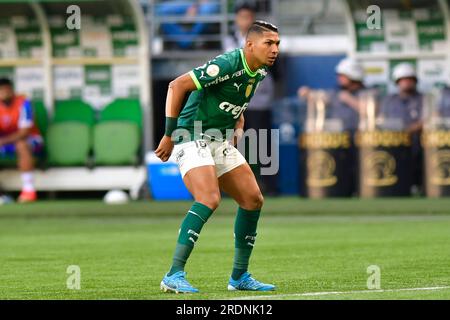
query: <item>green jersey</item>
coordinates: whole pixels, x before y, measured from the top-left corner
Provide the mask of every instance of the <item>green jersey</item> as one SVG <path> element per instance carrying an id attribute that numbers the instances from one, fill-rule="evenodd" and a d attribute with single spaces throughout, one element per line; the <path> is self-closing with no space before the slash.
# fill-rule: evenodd
<path id="1" fill-rule="evenodd" d="M 194 130 L 194 121 L 201 121 L 202 125 L 202 133 L 209 129 L 219 129 L 224 136 L 227 129 L 234 129 L 236 123 L 240 116 L 246 109 L 259 84 L 266 77 L 267 72 L 265 67 L 259 69 L 253 72 L 248 66 L 242 49 L 238 48 L 218 56 L 212 60 L 201 66 L 190 71 L 189 73 L 196 85 L 197 91 L 192 92 L 178 118 L 178 128 L 182 128 L 187 129 L 193 136 Z"/>

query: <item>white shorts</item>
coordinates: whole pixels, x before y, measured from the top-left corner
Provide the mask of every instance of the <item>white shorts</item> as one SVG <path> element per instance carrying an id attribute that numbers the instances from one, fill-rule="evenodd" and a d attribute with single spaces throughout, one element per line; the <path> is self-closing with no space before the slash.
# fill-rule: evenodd
<path id="1" fill-rule="evenodd" d="M 179 144 L 174 146 L 173 154 L 181 172 L 182 178 L 191 169 L 203 166 L 210 165 L 215 166 L 216 174 L 218 177 L 247 162 L 242 155 L 232 144 L 227 141 L 218 141 L 196 140 Z"/>

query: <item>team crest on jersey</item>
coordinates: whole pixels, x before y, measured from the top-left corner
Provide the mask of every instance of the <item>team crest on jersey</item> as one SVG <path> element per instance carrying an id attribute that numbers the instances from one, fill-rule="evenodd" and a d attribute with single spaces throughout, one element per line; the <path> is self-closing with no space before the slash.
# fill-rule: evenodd
<path id="1" fill-rule="evenodd" d="M 253 88 L 253 84 L 249 84 L 246 89 L 245 94 L 246 98 L 248 98 L 249 97 L 251 93 Z"/>
<path id="2" fill-rule="evenodd" d="M 250 78 L 249 83 L 246 89 L 245 94 L 246 98 L 248 98 L 251 94 L 253 88 L 253 84 L 254 84 L 256 80 L 255 79 L 251 79 Z"/>
<path id="3" fill-rule="evenodd" d="M 220 69 L 218 65 L 212 64 L 207 67 L 206 72 L 210 77 L 216 77 L 219 73 Z"/>

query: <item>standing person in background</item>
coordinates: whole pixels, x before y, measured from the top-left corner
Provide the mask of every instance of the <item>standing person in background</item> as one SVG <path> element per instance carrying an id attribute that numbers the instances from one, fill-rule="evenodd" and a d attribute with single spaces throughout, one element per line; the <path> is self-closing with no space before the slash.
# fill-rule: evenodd
<path id="1" fill-rule="evenodd" d="M 364 77 L 364 71 L 361 65 L 355 61 L 349 58 L 345 58 L 339 62 L 335 69 L 337 78 L 336 78 L 338 90 L 329 91 L 329 104 L 330 108 L 327 109 L 327 118 L 333 118 L 341 120 L 343 131 L 347 130 L 354 133 L 357 130 L 359 122 L 359 105 L 358 96 L 361 91 L 365 89 L 363 81 Z M 300 99 L 307 99 L 307 98 L 311 90 L 308 86 L 301 86 L 298 91 L 298 95 Z"/>
<path id="2" fill-rule="evenodd" d="M 422 148 L 420 143 L 420 139 L 423 123 L 422 119 L 423 97 L 417 89 L 418 78 L 414 66 L 409 63 L 400 63 L 394 69 L 392 75 L 397 87 L 398 92 L 387 96 L 381 104 L 380 112 L 380 116 L 385 119 L 394 119 L 400 121 L 402 125 L 402 129 L 408 131 L 411 135 L 412 145 L 413 193 L 418 193 L 422 185 L 422 167 L 423 159 Z"/>
<path id="3" fill-rule="evenodd" d="M 342 132 L 348 132 L 353 139 L 354 135 L 358 128 L 359 122 L 360 105 L 358 96 L 365 88 L 363 81 L 364 79 L 364 71 L 361 65 L 353 59 L 345 58 L 339 62 L 335 69 L 338 89 L 329 91 L 326 105 L 325 118 L 328 120 L 334 120 L 334 122 L 327 121 L 327 125 L 324 129 L 327 131 Z M 357 170 L 356 172 L 357 155 L 356 151 L 352 146 L 351 155 L 348 165 L 348 179 L 351 179 L 349 183 L 349 194 L 353 194 L 356 190 Z M 299 88 L 298 93 L 299 100 L 307 99 L 311 91 L 309 87 L 304 86 Z"/>
<path id="4" fill-rule="evenodd" d="M 22 182 L 22 191 L 19 197 L 19 202 L 32 202 L 37 200 L 37 194 L 34 186 L 33 179 L 34 164 L 33 153 L 42 150 L 43 140 L 37 128 L 34 124 L 31 102 L 24 97 L 14 93 L 13 84 L 9 79 L 0 79 L 0 156 L 12 156 L 17 155 L 18 167 L 21 172 Z"/>
<path id="5" fill-rule="evenodd" d="M 267 150 L 271 151 L 271 139 L 270 130 L 272 127 L 272 111 L 271 109 L 274 97 L 274 81 L 272 76 L 269 71 L 264 81 L 260 83 L 250 103 L 246 112 L 247 115 L 244 126 L 245 130 L 250 129 L 256 130 L 259 138 L 259 130 L 263 129 L 267 130 Z M 243 47 L 245 44 L 247 33 L 249 29 L 255 20 L 256 12 L 255 8 L 250 4 L 246 2 L 239 2 L 235 9 L 235 23 L 232 34 L 226 37 L 223 42 L 224 51 L 229 51 L 239 47 Z M 253 171 L 263 192 L 269 195 L 276 193 L 276 182 L 274 180 L 275 176 L 260 176 L 260 164 L 258 158 L 258 163 L 251 165 Z"/>

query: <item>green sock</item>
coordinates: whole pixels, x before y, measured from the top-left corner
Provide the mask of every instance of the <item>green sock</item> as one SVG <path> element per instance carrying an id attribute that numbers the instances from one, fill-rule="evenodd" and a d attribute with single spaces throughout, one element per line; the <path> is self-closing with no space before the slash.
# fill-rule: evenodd
<path id="1" fill-rule="evenodd" d="M 182 223 L 179 231 L 179 235 L 171 268 L 168 274 L 169 276 L 179 271 L 183 271 L 187 260 L 189 257 L 199 236 L 201 230 L 203 226 L 207 221 L 213 212 L 210 208 L 200 203 L 195 202 L 185 217 Z"/>
<path id="2" fill-rule="evenodd" d="M 246 210 L 240 207 L 239 206 L 235 222 L 234 232 L 235 236 L 235 251 L 232 275 L 231 275 L 234 280 L 239 279 L 248 269 L 249 260 L 250 258 L 257 234 L 256 232 L 258 220 L 260 215 L 260 210 Z"/>

